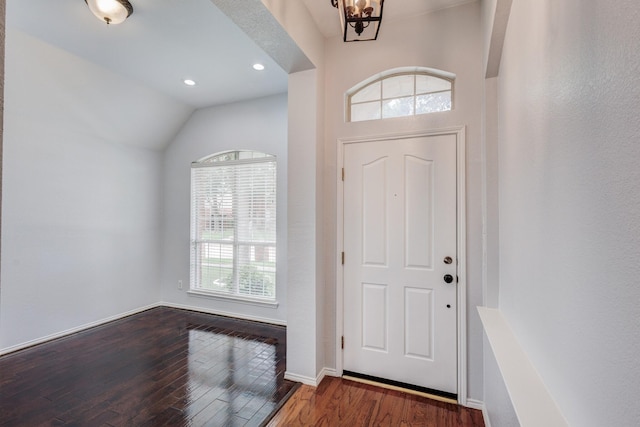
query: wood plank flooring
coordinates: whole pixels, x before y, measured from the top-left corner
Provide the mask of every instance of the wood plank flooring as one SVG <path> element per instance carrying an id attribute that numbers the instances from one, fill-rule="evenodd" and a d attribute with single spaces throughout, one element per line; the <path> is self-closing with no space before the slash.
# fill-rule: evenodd
<path id="1" fill-rule="evenodd" d="M 316 389 L 305 385 L 301 386 L 285 404 L 269 423 L 268 427 L 283 426 L 344 426 L 351 427 L 372 426 L 407 427 L 411 426 L 430 427 L 485 427 L 481 411 L 470 409 L 417 396 L 342 379 L 326 377 Z"/>
<path id="2" fill-rule="evenodd" d="M 284 380 L 286 336 L 286 328 L 167 308 L 157 308 L 133 316 L 9 355 L 0 358 L 0 426 L 187 426 L 256 426 L 261 424 L 297 384 Z"/>
<path id="3" fill-rule="evenodd" d="M 106 426 L 261 426 L 295 389 L 298 384 L 285 380 L 286 328 L 168 308 L 158 308 L 0 358 L 0 426 Z M 482 412 L 337 378 L 326 378 L 318 388 L 302 386 L 270 421 L 268 426 L 372 426 L 483 427 Z"/>

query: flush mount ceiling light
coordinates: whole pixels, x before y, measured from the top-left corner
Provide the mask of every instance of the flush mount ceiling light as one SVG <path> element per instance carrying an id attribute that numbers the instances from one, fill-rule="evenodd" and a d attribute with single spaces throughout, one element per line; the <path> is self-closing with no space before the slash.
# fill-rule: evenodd
<path id="1" fill-rule="evenodd" d="M 343 42 L 376 40 L 378 35 L 382 17 L 383 7 L 384 0 L 331 0 L 331 5 L 339 9 L 340 18 L 343 30 Z"/>
<path id="2" fill-rule="evenodd" d="M 118 24 L 124 22 L 133 12 L 133 7 L 129 1 L 125 0 L 84 0 L 93 14 L 99 19 L 109 24 Z"/>
<path id="3" fill-rule="evenodd" d="M 262 71 L 266 68 L 265 67 L 263 64 L 257 63 L 252 66 L 254 70 L 258 71 Z"/>
<path id="4" fill-rule="evenodd" d="M 196 84 L 196 82 L 194 80 L 190 79 L 184 79 L 183 82 L 185 85 L 190 86 L 195 86 Z"/>

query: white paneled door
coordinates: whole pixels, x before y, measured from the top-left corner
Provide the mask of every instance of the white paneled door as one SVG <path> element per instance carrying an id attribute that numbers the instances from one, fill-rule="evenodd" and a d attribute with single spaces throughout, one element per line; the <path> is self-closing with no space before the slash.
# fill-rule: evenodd
<path id="1" fill-rule="evenodd" d="M 344 144 L 344 345 L 343 362 L 344 370 L 457 395 L 457 334 L 456 189 L 456 134 Z"/>

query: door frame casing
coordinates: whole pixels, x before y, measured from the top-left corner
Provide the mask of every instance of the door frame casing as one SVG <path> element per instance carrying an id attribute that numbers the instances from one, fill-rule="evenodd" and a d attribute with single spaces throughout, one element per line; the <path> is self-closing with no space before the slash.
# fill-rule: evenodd
<path id="1" fill-rule="evenodd" d="M 395 133 L 361 137 L 337 138 L 337 202 L 336 206 L 337 224 L 336 277 L 336 374 L 341 377 L 343 373 L 343 361 L 342 338 L 344 331 L 344 284 L 342 258 L 344 247 L 344 182 L 342 178 L 342 170 L 344 166 L 344 147 L 348 144 L 407 139 L 419 137 L 429 137 L 443 135 L 456 135 L 456 205 L 457 216 L 456 220 L 457 230 L 457 273 L 458 277 L 457 294 L 457 386 L 458 404 L 467 406 L 467 307 L 466 252 L 466 126 L 461 126 L 425 131 Z"/>

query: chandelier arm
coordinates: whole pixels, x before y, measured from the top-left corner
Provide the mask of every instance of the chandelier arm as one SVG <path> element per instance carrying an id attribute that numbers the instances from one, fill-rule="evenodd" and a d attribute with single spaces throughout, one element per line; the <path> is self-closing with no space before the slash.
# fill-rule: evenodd
<path id="1" fill-rule="evenodd" d="M 356 27 L 356 25 L 361 24 L 363 29 L 364 29 L 368 28 L 371 23 L 371 21 L 365 20 L 359 20 L 356 22 L 348 22 L 348 23 L 350 27 L 355 29 Z"/>

